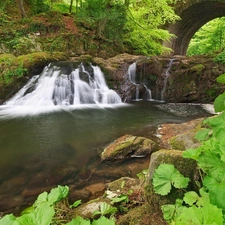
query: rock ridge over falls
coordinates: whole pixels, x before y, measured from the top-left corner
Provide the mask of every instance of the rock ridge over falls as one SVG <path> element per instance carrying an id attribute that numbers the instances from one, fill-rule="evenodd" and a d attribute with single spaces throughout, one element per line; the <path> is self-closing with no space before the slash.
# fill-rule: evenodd
<path id="1" fill-rule="evenodd" d="M 40 73 L 50 62 L 57 61 L 91 62 L 100 66 L 105 75 L 106 82 L 110 88 L 115 90 L 120 96 L 124 102 L 128 102 L 136 98 L 137 86 L 132 83 L 128 73 L 128 69 L 131 64 L 136 63 L 136 74 L 135 81 L 139 87 L 139 99 L 148 99 L 149 97 L 145 90 L 150 90 L 152 99 L 161 101 L 172 102 L 178 102 L 209 103 L 213 102 L 216 97 L 223 92 L 224 86 L 216 82 L 216 78 L 225 72 L 225 68 L 223 64 L 215 63 L 213 58 L 208 56 L 201 56 L 187 57 L 183 56 L 163 57 L 156 56 L 152 57 L 124 54 L 117 55 L 111 58 L 105 59 L 88 55 L 82 55 L 78 57 L 71 57 L 67 56 L 63 53 L 53 53 L 42 52 L 38 53 L 33 53 L 16 57 L 8 54 L 0 54 L 0 67 L 1 69 L 0 76 L 4 76 L 4 71 L 6 67 L 4 60 L 5 56 L 12 61 L 9 67 L 7 64 L 7 69 L 14 69 L 22 64 L 25 69 L 23 76 L 17 77 L 15 75 L 10 83 L 0 83 L 0 104 L 12 96 L 27 82 L 29 78 Z"/>

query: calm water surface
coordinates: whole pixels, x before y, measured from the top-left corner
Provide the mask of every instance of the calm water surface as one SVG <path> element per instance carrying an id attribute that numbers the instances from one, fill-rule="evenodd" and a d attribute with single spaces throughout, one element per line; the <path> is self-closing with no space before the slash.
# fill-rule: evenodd
<path id="1" fill-rule="evenodd" d="M 81 169 L 87 167 L 91 160 L 97 157 L 99 152 L 108 144 L 117 138 L 125 134 L 135 134 L 136 131 L 148 127 L 154 130 L 159 123 L 180 123 L 195 118 L 209 115 L 200 105 L 159 104 L 155 104 L 151 102 L 136 102 L 132 104 L 124 104 L 117 106 L 101 108 L 97 107 L 71 108 L 47 108 L 39 108 L 13 107 L 0 106 L 0 183 L 6 192 L 5 187 L 10 185 L 10 179 L 13 180 L 16 176 L 25 177 L 31 179 L 39 176 L 46 171 L 54 170 L 57 165 L 76 165 L 76 168 Z M 29 184 L 29 180 L 15 181 L 21 183 L 20 187 L 25 188 Z M 0 199 L 2 194 L 7 195 L 0 188 Z M 9 184 L 6 185 L 6 180 Z"/>
<path id="2" fill-rule="evenodd" d="M 0 109 L 0 168 L 9 168 L 14 165 L 24 163 L 31 157 L 38 155 L 47 161 L 49 156 L 51 160 L 63 158 L 63 150 L 65 147 L 65 154 L 69 153 L 75 156 L 69 160 L 74 160 L 78 164 L 83 164 L 83 162 L 88 161 L 91 156 L 97 152 L 94 149 L 110 142 L 121 135 L 135 132 L 135 130 L 148 126 L 153 126 L 162 123 L 172 122 L 179 123 L 195 117 L 207 116 L 207 113 L 200 107 L 195 105 L 186 107 L 182 110 L 182 105 L 172 111 L 170 106 L 166 107 L 162 105 L 163 107 L 147 102 L 140 102 L 132 104 L 117 107 L 99 108 L 84 108 L 65 110 L 60 110 L 53 112 L 46 112 L 38 114 L 28 115 L 20 113 L 14 106 L 13 112 L 8 113 L 4 107 Z M 181 109 L 182 113 L 175 113 Z"/>

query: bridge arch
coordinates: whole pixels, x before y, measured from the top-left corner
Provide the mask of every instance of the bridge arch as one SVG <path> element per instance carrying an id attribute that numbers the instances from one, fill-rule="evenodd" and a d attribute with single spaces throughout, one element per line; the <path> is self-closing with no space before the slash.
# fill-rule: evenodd
<path id="1" fill-rule="evenodd" d="M 186 0 L 186 2 L 178 3 L 174 6 L 176 13 L 180 16 L 181 20 L 177 21 L 175 24 L 171 24 L 167 27 L 169 32 L 176 35 L 176 38 L 172 38 L 169 42 L 165 42 L 164 45 L 171 48 L 173 50 L 172 55 L 186 55 L 187 49 L 191 39 L 197 30 L 201 28 L 205 24 L 210 21 L 216 18 L 225 16 L 225 0 Z"/>

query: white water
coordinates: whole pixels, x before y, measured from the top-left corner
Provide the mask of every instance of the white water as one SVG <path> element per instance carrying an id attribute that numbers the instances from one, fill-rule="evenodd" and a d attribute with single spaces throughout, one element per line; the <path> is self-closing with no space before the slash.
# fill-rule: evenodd
<path id="1" fill-rule="evenodd" d="M 144 100 L 139 98 L 139 91 L 141 86 L 143 86 L 145 89 L 147 96 L 147 100 L 152 100 L 152 96 L 151 91 L 146 85 L 145 83 L 137 83 L 136 78 L 136 62 L 132 64 L 131 64 L 128 69 L 129 80 L 130 80 L 133 85 L 135 85 L 136 89 L 136 92 L 135 99 L 133 100 L 137 101 Z"/>
<path id="2" fill-rule="evenodd" d="M 45 67 L 42 74 L 33 77 L 29 81 L 15 96 L 5 103 L 5 105 L 22 106 L 51 106 L 58 105 L 62 106 L 69 105 L 94 104 L 116 104 L 121 103 L 121 99 L 119 95 L 114 91 L 108 88 L 104 78 L 104 75 L 98 66 L 92 66 L 94 76 L 93 77 L 86 71 L 82 65 L 78 68 L 74 69 L 70 74 L 62 74 L 61 68 L 54 66 L 48 65 L 50 66 Z M 87 75 L 87 81 L 82 80 L 80 76 L 81 71 Z M 32 86 L 33 91 L 29 92 L 29 90 Z"/>
<path id="3" fill-rule="evenodd" d="M 104 75 L 98 66 L 89 65 L 88 70 L 91 72 L 86 71 L 84 66 L 81 63 L 78 68 L 71 67 L 71 63 L 64 64 L 62 67 L 56 63 L 54 66 L 50 64 L 46 66 L 41 74 L 33 76 L 13 97 L 4 103 L 4 105 L 0 106 L 0 118 L 33 115 L 64 110 L 71 110 L 83 108 L 93 108 L 98 107 L 103 108 L 124 106 L 119 95 L 108 87 L 105 80 Z"/>
<path id="4" fill-rule="evenodd" d="M 167 86 L 167 82 L 168 78 L 170 75 L 170 73 L 169 72 L 172 66 L 174 59 L 170 59 L 170 60 L 166 69 L 164 70 L 162 75 L 164 76 L 163 88 L 161 92 L 161 101 L 164 102 L 164 94 L 166 90 Z"/>

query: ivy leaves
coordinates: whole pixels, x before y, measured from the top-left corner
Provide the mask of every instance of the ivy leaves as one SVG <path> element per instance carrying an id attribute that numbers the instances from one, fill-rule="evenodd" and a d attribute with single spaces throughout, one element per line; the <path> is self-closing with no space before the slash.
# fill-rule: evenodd
<path id="1" fill-rule="evenodd" d="M 153 180 L 154 191 L 158 194 L 163 195 L 163 196 L 168 194 L 171 190 L 172 186 L 173 186 L 176 188 L 186 188 L 188 184 L 189 180 L 189 178 L 185 178 L 174 166 L 175 165 L 167 164 L 161 164 L 155 171 L 154 173 Z"/>

